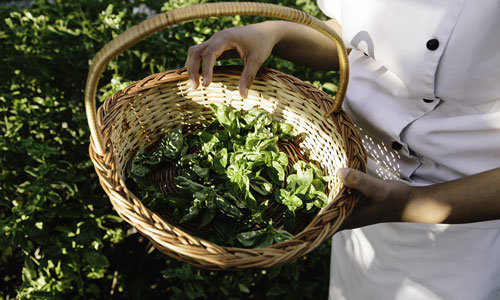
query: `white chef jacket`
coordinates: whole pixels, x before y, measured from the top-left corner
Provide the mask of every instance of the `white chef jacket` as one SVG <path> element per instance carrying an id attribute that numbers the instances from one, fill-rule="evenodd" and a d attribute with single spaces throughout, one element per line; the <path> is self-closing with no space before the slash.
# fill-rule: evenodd
<path id="1" fill-rule="evenodd" d="M 342 25 L 342 36 L 347 47 L 352 48 L 350 55 L 350 77 L 344 107 L 357 125 L 368 153 L 368 173 L 379 178 L 402 180 L 413 185 L 424 185 L 442 182 L 500 167 L 500 0 L 318 0 L 318 5 L 326 15 L 337 18 Z M 400 300 L 423 299 L 479 300 L 484 299 L 500 299 L 500 219 L 494 221 L 460 224 L 384 223 L 338 233 L 332 239 L 330 299 L 396 299 Z"/>

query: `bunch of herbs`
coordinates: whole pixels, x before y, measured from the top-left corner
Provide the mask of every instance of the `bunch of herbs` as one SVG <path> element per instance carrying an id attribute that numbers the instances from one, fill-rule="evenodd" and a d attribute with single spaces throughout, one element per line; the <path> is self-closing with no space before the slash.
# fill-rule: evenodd
<path id="1" fill-rule="evenodd" d="M 314 164 L 299 160 L 290 169 L 287 154 L 279 150 L 278 141 L 289 141 L 295 137 L 292 125 L 276 121 L 270 113 L 260 108 L 255 107 L 245 111 L 239 111 L 229 106 L 210 104 L 215 117 L 213 121 L 197 130 L 184 133 L 181 128 L 172 129 L 163 138 L 157 149 L 148 156 L 144 150 L 137 154 L 131 163 L 130 176 L 147 204 L 156 210 L 169 212 L 170 217 L 180 224 L 187 224 L 198 229 L 207 229 L 201 231 L 201 236 L 216 243 L 231 246 L 256 247 L 265 247 L 291 238 L 296 212 L 311 213 L 325 206 L 328 200 L 324 183 L 331 178 L 323 176 L 318 168 Z M 151 180 L 151 173 L 175 167 L 178 174 L 173 180 L 177 188 L 175 192 L 164 194 L 160 193 L 159 183 Z M 280 203 L 281 213 L 278 224 L 269 216 L 268 209 L 273 201 Z"/>

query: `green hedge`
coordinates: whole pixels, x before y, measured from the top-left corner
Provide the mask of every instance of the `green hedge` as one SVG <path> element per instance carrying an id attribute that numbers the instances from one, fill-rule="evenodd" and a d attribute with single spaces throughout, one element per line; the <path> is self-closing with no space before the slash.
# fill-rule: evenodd
<path id="1" fill-rule="evenodd" d="M 125 29 L 146 18 L 146 7 L 158 12 L 207 0 L 171 1 L 165 4 L 156 0 L 109 1 L 105 0 L 39 0 L 29 2 L 24 9 L 15 1 L 0 5 L 0 170 L 0 299 L 159 299 L 324 299 L 328 293 L 329 247 L 327 243 L 305 257 L 282 267 L 264 270 L 257 269 L 234 272 L 214 272 L 201 270 L 169 258 L 153 249 L 150 243 L 116 215 L 98 182 L 88 155 L 89 134 L 83 103 L 84 84 L 91 59 L 103 45 Z M 211 18 L 187 23 L 154 35 L 112 61 L 103 75 L 99 94 L 103 98 L 132 81 L 138 80 L 150 74 L 180 67 L 184 64 L 188 46 L 200 42 L 222 28 L 258 22 L 262 17 Z M 318 72 L 271 57 L 265 65 L 299 77 L 331 92 L 335 91 L 336 74 L 332 72 Z M 324 19 L 313 0 L 279 0 L 279 4 L 298 8 Z"/>

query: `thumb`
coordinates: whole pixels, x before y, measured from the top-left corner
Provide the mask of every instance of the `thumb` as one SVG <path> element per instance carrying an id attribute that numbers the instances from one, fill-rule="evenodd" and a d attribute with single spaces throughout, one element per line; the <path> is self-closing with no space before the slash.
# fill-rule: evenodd
<path id="1" fill-rule="evenodd" d="M 350 188 L 358 191 L 362 193 L 366 197 L 375 201 L 385 199 L 389 193 L 389 188 L 388 183 L 384 181 L 370 176 L 363 172 L 354 169 L 346 168 L 341 168 L 337 173 L 337 174 L 342 182 L 343 183 Z"/>

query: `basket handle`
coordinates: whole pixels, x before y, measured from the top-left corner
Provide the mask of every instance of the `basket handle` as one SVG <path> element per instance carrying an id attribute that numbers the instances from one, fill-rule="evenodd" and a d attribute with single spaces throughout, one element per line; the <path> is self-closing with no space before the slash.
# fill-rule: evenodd
<path id="1" fill-rule="evenodd" d="M 191 20 L 215 16 L 250 15 L 257 15 L 265 17 L 272 17 L 300 23 L 310 27 L 324 34 L 334 42 L 337 48 L 340 70 L 339 87 L 333 103 L 325 117 L 340 110 L 346 92 L 349 72 L 347 54 L 345 47 L 342 40 L 331 27 L 314 17 L 304 12 L 290 8 L 272 4 L 248 2 L 222 2 L 220 3 L 213 3 L 194 5 L 176 9 L 157 15 L 131 27 L 108 43 L 98 52 L 93 61 L 88 74 L 85 90 L 85 105 L 92 141 L 97 154 L 104 155 L 105 147 L 102 135 L 97 121 L 95 100 L 98 82 L 105 67 L 113 58 L 153 33 L 170 26 Z"/>

